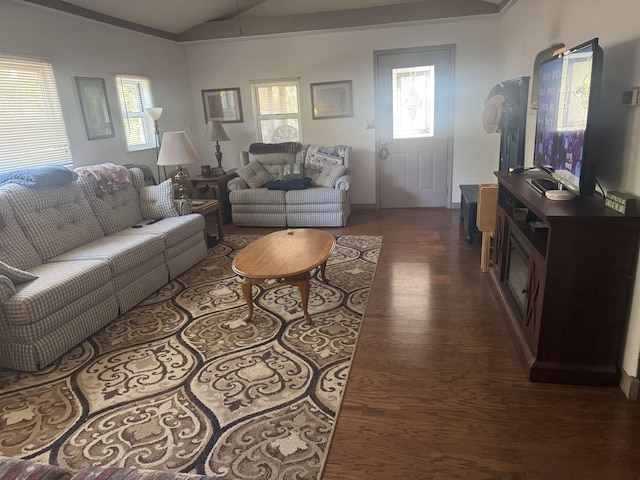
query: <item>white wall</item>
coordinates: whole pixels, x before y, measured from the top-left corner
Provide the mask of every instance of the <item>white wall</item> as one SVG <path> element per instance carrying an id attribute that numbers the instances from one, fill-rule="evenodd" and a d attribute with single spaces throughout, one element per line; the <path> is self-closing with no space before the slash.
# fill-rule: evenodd
<path id="1" fill-rule="evenodd" d="M 130 74 L 150 76 L 156 105 L 166 107 L 159 124 L 161 130 L 186 130 L 196 144 L 197 138 L 192 133 L 195 114 L 192 105 L 188 70 L 184 48 L 170 41 L 159 39 L 42 8 L 6 0 L 1 0 L 0 5 L 0 52 L 4 53 L 52 59 L 64 118 L 70 142 L 73 160 L 76 166 L 93 164 L 102 162 L 146 164 L 155 168 L 156 157 L 154 149 L 128 153 L 114 79 L 114 74 Z M 88 141 L 86 134 L 75 84 L 75 76 L 97 77 L 106 79 L 107 93 L 115 129 L 115 137 Z"/>
<path id="2" fill-rule="evenodd" d="M 250 86 L 250 80 L 290 77 L 300 77 L 303 143 L 327 145 L 346 144 L 353 146 L 353 175 L 352 203 L 357 204 L 376 204 L 375 131 L 366 129 L 367 120 L 375 119 L 373 51 L 377 50 L 450 44 L 456 44 L 455 87 L 455 103 L 452 200 L 457 203 L 460 199 L 459 184 L 493 182 L 492 172 L 498 168 L 498 137 L 487 135 L 480 124 L 485 99 L 491 87 L 502 80 L 498 74 L 499 18 L 489 18 L 453 22 L 365 29 L 360 30 L 227 40 L 196 44 L 186 47 L 191 76 L 193 103 L 202 133 L 205 129 L 201 93 L 202 89 L 240 87 L 245 123 L 224 124 L 231 141 L 221 144 L 225 169 L 239 165 L 238 154 L 257 140 Z M 353 80 L 354 117 L 345 119 L 311 120 L 310 82 Z"/>
<path id="3" fill-rule="evenodd" d="M 640 2 L 632 0 L 519 0 L 516 4 L 506 12 L 501 22 L 501 71 L 504 78 L 524 74 L 532 75 L 534 59 L 538 52 L 559 42 L 571 47 L 597 36 L 604 51 L 604 67 L 600 109 L 605 127 L 602 138 L 602 156 L 599 160 L 597 177 L 605 190 L 620 190 L 640 196 L 640 168 L 638 160 L 640 153 L 640 108 L 622 106 L 622 92 L 640 84 L 640 32 L 636 22 L 640 15 Z M 636 275 L 632 306 L 622 368 L 631 376 L 638 376 L 638 359 L 640 355 L 640 278 Z M 535 129 L 535 112 L 530 111 L 528 117 L 526 155 L 529 165 L 532 161 L 533 136 Z"/>

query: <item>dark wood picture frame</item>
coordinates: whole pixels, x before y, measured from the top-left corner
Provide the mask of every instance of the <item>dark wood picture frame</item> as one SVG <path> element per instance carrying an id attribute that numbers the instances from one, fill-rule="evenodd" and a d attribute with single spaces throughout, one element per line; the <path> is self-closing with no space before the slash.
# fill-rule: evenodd
<path id="1" fill-rule="evenodd" d="M 205 119 L 205 123 L 211 120 L 217 120 L 223 123 L 243 123 L 243 117 L 240 90 L 239 86 L 232 88 L 227 88 L 202 90 L 202 96 Z"/>
<path id="2" fill-rule="evenodd" d="M 317 83 L 310 84 L 311 91 L 312 111 L 312 119 L 328 119 L 353 117 L 353 107 L 352 84 L 351 80 L 337 81 Z"/>
<path id="3" fill-rule="evenodd" d="M 105 81 L 103 78 L 75 77 L 79 99 L 88 140 L 93 140 L 114 137 L 115 135 L 107 94 Z"/>

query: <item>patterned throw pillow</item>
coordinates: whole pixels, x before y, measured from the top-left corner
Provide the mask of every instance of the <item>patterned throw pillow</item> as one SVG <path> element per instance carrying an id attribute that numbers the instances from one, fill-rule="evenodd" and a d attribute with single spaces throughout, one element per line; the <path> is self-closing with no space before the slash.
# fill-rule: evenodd
<path id="1" fill-rule="evenodd" d="M 252 161 L 245 166 L 236 171 L 239 177 L 243 179 L 252 189 L 260 188 L 274 178 L 264 167 L 259 161 Z"/>
<path id="2" fill-rule="evenodd" d="M 1 274 L 7 277 L 15 284 L 19 284 L 39 278 L 38 276 L 11 266 L 3 262 L 0 262 L 0 274 Z"/>
<path id="3" fill-rule="evenodd" d="M 317 177 L 314 183 L 314 186 L 328 187 L 330 188 L 334 187 L 337 179 L 344 174 L 347 168 L 343 165 L 337 165 L 327 162 L 325 162 L 323 166 L 321 174 Z"/>
<path id="4" fill-rule="evenodd" d="M 145 220 L 179 216 L 174 204 L 173 199 L 173 187 L 171 179 L 167 179 L 159 185 L 149 186 L 143 187 L 140 192 L 140 204 L 142 215 Z"/>

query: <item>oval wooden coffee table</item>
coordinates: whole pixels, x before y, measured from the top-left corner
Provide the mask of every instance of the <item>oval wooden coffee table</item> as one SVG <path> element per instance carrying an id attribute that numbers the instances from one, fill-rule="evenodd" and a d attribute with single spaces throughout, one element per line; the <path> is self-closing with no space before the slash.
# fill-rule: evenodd
<path id="1" fill-rule="evenodd" d="M 250 321 L 253 314 L 253 307 L 252 286 L 257 285 L 268 279 L 274 279 L 282 281 L 299 288 L 304 316 L 306 323 L 313 323 L 308 311 L 311 271 L 320 265 L 321 278 L 325 284 L 329 283 L 325 272 L 327 260 L 335 247 L 335 239 L 333 235 L 323 231 L 312 229 L 290 229 L 269 234 L 251 243 L 237 254 L 232 264 L 232 270 L 243 278 L 242 287 L 243 294 L 248 306 L 248 312 L 243 321 Z"/>

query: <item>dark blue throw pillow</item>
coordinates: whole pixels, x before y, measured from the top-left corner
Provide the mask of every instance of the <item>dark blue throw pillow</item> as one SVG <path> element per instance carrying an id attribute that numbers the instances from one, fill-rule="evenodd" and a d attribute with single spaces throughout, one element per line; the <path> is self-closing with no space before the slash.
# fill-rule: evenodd
<path id="1" fill-rule="evenodd" d="M 311 178 L 307 177 L 297 179 L 289 180 L 273 180 L 267 183 L 266 186 L 269 190 L 282 190 L 286 191 L 291 190 L 299 190 L 307 188 L 311 186 Z"/>

